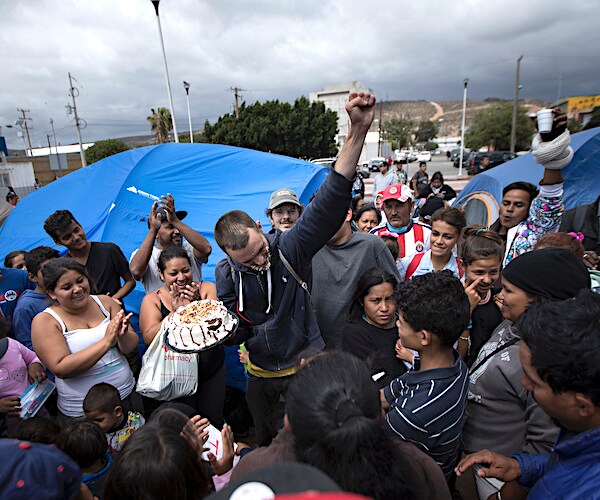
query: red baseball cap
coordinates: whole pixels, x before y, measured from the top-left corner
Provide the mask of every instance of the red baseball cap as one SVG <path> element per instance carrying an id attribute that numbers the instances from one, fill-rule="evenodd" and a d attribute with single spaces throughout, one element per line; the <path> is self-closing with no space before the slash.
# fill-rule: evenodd
<path id="1" fill-rule="evenodd" d="M 407 185 L 403 184 L 394 184 L 387 187 L 383 192 L 383 197 L 382 201 L 384 202 L 387 200 L 393 199 L 398 201 L 402 203 L 413 199 L 413 192 Z"/>

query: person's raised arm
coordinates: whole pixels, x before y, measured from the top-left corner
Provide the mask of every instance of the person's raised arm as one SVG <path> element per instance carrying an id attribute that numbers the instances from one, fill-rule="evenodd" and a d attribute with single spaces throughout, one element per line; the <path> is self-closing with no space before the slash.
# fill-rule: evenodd
<path id="1" fill-rule="evenodd" d="M 171 194 L 162 197 L 165 210 L 167 214 L 167 219 L 194 248 L 194 256 L 198 261 L 203 262 L 206 260 L 212 251 L 212 248 L 210 244 L 203 235 L 193 229 L 177 218 L 174 199 Z"/>
<path id="2" fill-rule="evenodd" d="M 335 170 L 348 179 L 352 179 L 356 172 L 356 168 L 363 146 L 365 138 L 374 117 L 375 103 L 375 97 L 367 93 L 361 92 L 359 93 L 351 92 L 345 107 L 350 119 L 350 129 L 335 165 Z"/>
<path id="3" fill-rule="evenodd" d="M 130 319 L 133 313 L 126 314 L 124 310 L 113 300 L 108 296 L 99 296 L 100 299 L 105 307 L 110 311 L 111 323 L 114 323 L 117 330 L 117 344 L 120 351 L 125 354 L 131 353 L 137 349 L 139 341 L 137 334 L 130 324 Z"/>
<path id="4" fill-rule="evenodd" d="M 543 146 L 534 139 L 534 154 L 536 157 L 536 161 L 544 166 L 544 174 L 540 185 L 552 185 L 564 182 L 562 175 L 562 168 L 561 163 L 564 163 L 569 156 L 568 149 L 569 139 L 567 131 L 567 116 L 561 112 L 559 108 L 553 108 L 553 123 L 551 132 L 540 134 L 539 133 Z M 546 163 L 542 161 L 546 156 L 548 160 Z M 540 151 L 540 145 L 542 150 L 549 149 L 549 151 Z"/>
<path id="5" fill-rule="evenodd" d="M 156 216 L 156 210 L 158 207 L 158 203 L 154 202 L 152 206 L 148 220 L 149 222 L 149 229 L 147 234 L 137 252 L 132 256 L 129 264 L 129 268 L 132 275 L 136 280 L 141 281 L 146 270 L 151 257 L 155 239 L 161 224 L 161 219 Z"/>

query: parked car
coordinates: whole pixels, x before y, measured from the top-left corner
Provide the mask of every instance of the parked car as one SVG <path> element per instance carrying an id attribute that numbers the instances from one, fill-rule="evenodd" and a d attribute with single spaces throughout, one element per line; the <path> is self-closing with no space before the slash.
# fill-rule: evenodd
<path id="1" fill-rule="evenodd" d="M 333 165 L 337 158 L 323 158 L 311 160 L 311 163 L 324 166 L 329 168 L 333 168 Z M 363 164 L 361 164 L 359 169 L 364 178 L 370 178 L 370 172 L 368 168 L 368 162 L 366 163 L 363 162 Z"/>
<path id="2" fill-rule="evenodd" d="M 430 162 L 432 159 L 431 153 L 428 151 L 420 151 L 417 155 L 417 161 L 420 162 Z"/>
<path id="3" fill-rule="evenodd" d="M 451 159 L 455 168 L 459 168 L 460 158 L 460 148 L 457 148 L 452 150 Z M 464 148 L 463 157 L 463 168 L 467 166 L 468 164 L 467 160 L 471 151 L 469 148 Z"/>
<path id="4" fill-rule="evenodd" d="M 379 171 L 379 167 L 381 163 L 386 163 L 387 165 L 387 159 L 383 157 L 375 157 L 370 160 L 368 166 L 368 170 L 372 172 L 377 172 Z"/>
<path id="5" fill-rule="evenodd" d="M 488 170 L 515 158 L 517 155 L 509 151 L 493 151 L 491 152 L 473 152 L 469 155 L 467 169 L 469 175 L 475 175 L 485 170 Z M 482 161 L 484 157 L 489 157 L 489 164 L 486 169 L 482 165 Z"/>
<path id="6" fill-rule="evenodd" d="M 312 163 L 328 167 L 328 168 L 332 168 L 334 163 L 337 159 L 333 157 L 330 158 L 322 158 L 311 160 Z"/>

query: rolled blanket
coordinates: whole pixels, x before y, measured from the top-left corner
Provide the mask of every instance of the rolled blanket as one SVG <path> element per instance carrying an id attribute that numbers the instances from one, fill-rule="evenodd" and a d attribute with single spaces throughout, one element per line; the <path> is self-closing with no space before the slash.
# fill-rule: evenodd
<path id="1" fill-rule="evenodd" d="M 535 161 L 546 169 L 555 170 L 560 170 L 570 163 L 574 154 L 573 149 L 569 146 L 570 142 L 570 132 L 567 130 L 550 142 L 543 142 L 540 133 L 534 135 L 532 143 L 532 150 Z"/>

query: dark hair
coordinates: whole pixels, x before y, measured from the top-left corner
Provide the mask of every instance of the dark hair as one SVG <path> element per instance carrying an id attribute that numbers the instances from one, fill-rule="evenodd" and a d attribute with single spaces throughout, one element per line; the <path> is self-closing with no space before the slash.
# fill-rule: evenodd
<path id="1" fill-rule="evenodd" d="M 388 248 L 395 262 L 397 260 L 399 255 L 400 249 L 398 238 L 394 236 L 384 234 L 380 237 L 384 242 Z"/>
<path id="2" fill-rule="evenodd" d="M 436 221 L 441 221 L 457 229 L 460 238 L 461 233 L 467 224 L 466 219 L 464 213 L 461 209 L 455 208 L 443 208 L 435 211 L 431 217 L 430 222 L 431 226 Z"/>
<path id="3" fill-rule="evenodd" d="M 6 195 L 6 201 L 9 202 L 9 200 L 14 198 L 18 198 L 18 195 L 13 191 L 9 191 Z"/>
<path id="4" fill-rule="evenodd" d="M 361 303 L 364 298 L 369 292 L 372 287 L 385 283 L 390 283 L 395 290 L 398 283 L 398 281 L 394 275 L 380 268 L 374 267 L 365 272 L 358 280 L 355 291 L 351 299 L 349 314 L 349 318 L 353 321 L 358 321 L 363 313 L 363 307 Z"/>
<path id="5" fill-rule="evenodd" d="M 116 407 L 122 405 L 119 391 L 115 387 L 110 384 L 102 382 L 92 386 L 86 395 L 83 402 L 83 411 L 86 413 L 97 411 L 101 413 L 106 413 L 113 412 Z"/>
<path id="6" fill-rule="evenodd" d="M 534 250 L 550 247 L 560 248 L 564 248 L 571 251 L 578 257 L 582 259 L 585 252 L 585 249 L 581 241 L 569 233 L 564 232 L 548 233 L 536 242 Z"/>
<path id="7" fill-rule="evenodd" d="M 54 290 L 58 281 L 62 275 L 71 270 L 78 272 L 87 278 L 91 283 L 88 271 L 82 264 L 71 258 L 65 257 L 61 257 L 50 262 L 43 268 L 42 272 L 44 280 L 44 286 L 45 290 L 50 291 Z"/>
<path id="8" fill-rule="evenodd" d="M 444 183 L 444 179 L 442 174 L 440 171 L 436 171 L 432 176 L 430 180 L 430 185 L 434 180 L 439 179 L 441 182 L 443 186 Z"/>
<path id="9" fill-rule="evenodd" d="M 22 255 L 26 255 L 27 253 L 26 251 L 22 250 L 14 250 L 9 253 L 5 256 L 4 263 L 4 267 L 7 268 L 12 268 L 13 261 L 17 256 Z"/>
<path id="10" fill-rule="evenodd" d="M 37 415 L 26 420 L 21 420 L 13 436 L 10 436 L 16 439 L 45 444 L 59 446 L 62 438 L 62 427 L 58 419 Z"/>
<path id="11" fill-rule="evenodd" d="M 47 261 L 59 258 L 59 254 L 56 249 L 46 246 L 38 246 L 25 254 L 25 262 L 28 272 L 35 276 L 40 269 L 42 264 Z"/>
<path id="12" fill-rule="evenodd" d="M 536 186 L 532 184 L 527 182 L 519 181 L 520 182 L 515 182 L 508 185 L 503 189 L 502 193 L 503 197 L 511 190 L 522 190 L 528 193 L 530 198 L 529 202 L 530 204 L 536 198 L 539 193 L 539 191 Z"/>
<path id="13" fill-rule="evenodd" d="M 397 306 L 404 319 L 415 331 L 426 330 L 438 336 L 443 346 L 452 347 L 462 333 L 468 326 L 470 319 L 470 306 L 468 298 L 460 281 L 454 277 L 451 271 L 445 270 L 418 276 L 413 276 L 411 280 L 401 283 L 398 289 L 397 298 Z"/>
<path id="14" fill-rule="evenodd" d="M 581 290 L 575 298 L 561 301 L 548 300 L 531 304 L 527 310 L 520 318 L 517 324 L 518 333 L 531 351 L 532 363 L 541 379 L 545 380 L 555 393 L 571 391 L 582 393 L 590 397 L 596 407 L 600 407 L 600 296 L 589 290 Z"/>
<path id="15" fill-rule="evenodd" d="M 423 161 L 422 161 L 420 162 L 419 163 L 419 168 L 424 165 L 427 166 L 427 162 Z"/>
<path id="16" fill-rule="evenodd" d="M 44 229 L 51 238 L 56 241 L 58 238 L 58 233 L 65 230 L 66 226 L 67 227 L 73 222 L 79 223 L 74 217 L 70 211 L 66 210 L 58 210 L 49 216 L 44 223 Z"/>
<path id="17" fill-rule="evenodd" d="M 90 420 L 75 420 L 66 428 L 62 439 L 60 448 L 79 465 L 80 468 L 87 468 L 103 458 L 108 450 L 108 442 L 104 433 L 97 424 Z"/>
<path id="18" fill-rule="evenodd" d="M 496 232 L 488 230 L 483 226 L 473 225 L 464 228 L 458 246 L 458 255 L 465 265 L 470 265 L 473 261 L 483 259 L 497 258 L 501 265 L 504 253 L 504 242 Z"/>
<path id="19" fill-rule="evenodd" d="M 382 217 L 380 212 L 375 206 L 370 204 L 366 204 L 358 210 L 354 216 L 354 221 L 358 221 L 362 216 L 365 212 L 371 211 L 375 211 L 377 217 L 378 223 L 378 224 L 381 223 Z"/>
<path id="20" fill-rule="evenodd" d="M 104 500 L 160 500 L 167 498 L 186 500 L 200 500 L 209 494 L 209 474 L 199 458 L 197 452 L 179 432 L 150 423 L 143 426 L 134 433 L 127 441 L 119 455 L 114 461 L 104 484 Z"/>
<path id="21" fill-rule="evenodd" d="M 248 229 L 252 229 L 259 231 L 254 220 L 245 212 L 239 210 L 235 210 L 227 213 L 220 217 L 215 226 L 214 235 L 216 242 L 225 253 L 227 249 L 234 250 L 239 250 L 245 248 L 249 241 Z"/>
<path id="22" fill-rule="evenodd" d="M 408 498 L 414 495 L 411 486 L 411 466 L 408 458 L 401 453 L 394 443 L 385 433 L 380 423 L 381 411 L 379 392 L 372 380 L 367 367 L 363 361 L 346 352 L 332 351 L 315 357 L 291 379 L 287 394 L 286 412 L 294 437 L 296 455 L 299 461 L 314 466 L 331 477 L 344 491 L 370 496 L 375 499 Z"/>
<path id="23" fill-rule="evenodd" d="M 192 447 L 197 447 L 201 445 L 197 438 L 188 416 L 179 409 L 175 407 L 168 407 L 161 406 L 151 414 L 150 422 L 162 429 L 169 429 L 176 432 L 185 434 L 184 435 Z"/>
<path id="24" fill-rule="evenodd" d="M 4 317 L 0 316 L 0 339 L 7 337 L 9 329 L 9 325 Z"/>
<path id="25" fill-rule="evenodd" d="M 351 203 L 351 207 L 353 214 L 356 212 L 359 201 L 363 200 L 363 196 L 359 195 L 361 194 L 357 194 L 353 196 Z"/>
<path id="26" fill-rule="evenodd" d="M 157 262 L 157 267 L 162 274 L 166 267 L 167 262 L 173 259 L 178 258 L 185 258 L 191 266 L 191 261 L 189 256 L 186 250 L 181 246 L 170 245 L 161 252 Z"/>

